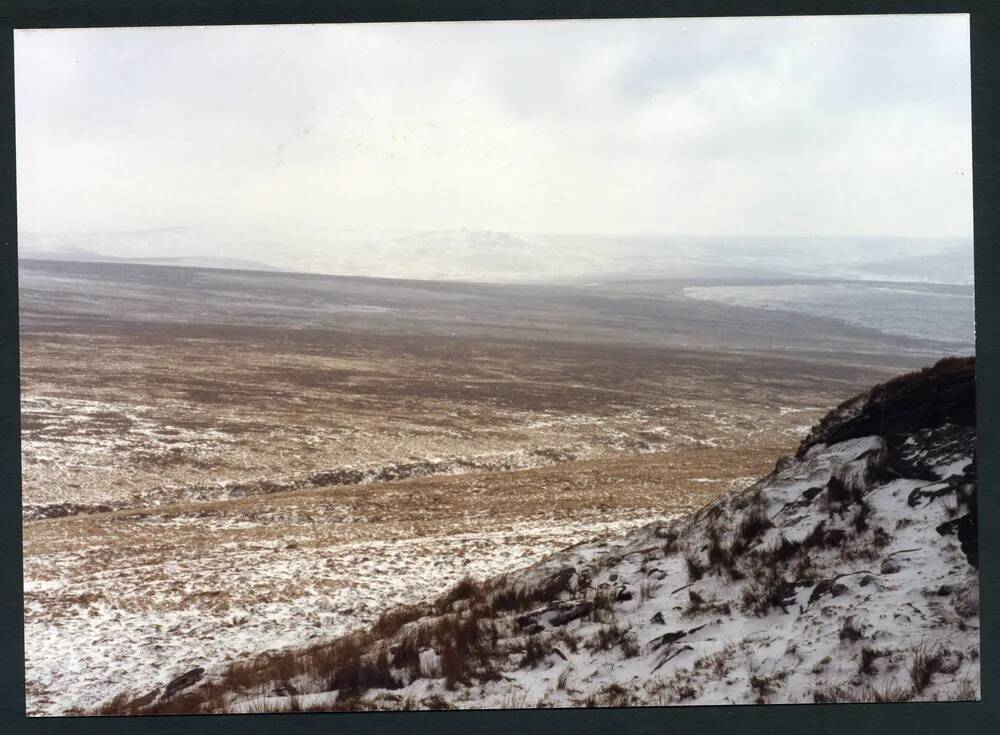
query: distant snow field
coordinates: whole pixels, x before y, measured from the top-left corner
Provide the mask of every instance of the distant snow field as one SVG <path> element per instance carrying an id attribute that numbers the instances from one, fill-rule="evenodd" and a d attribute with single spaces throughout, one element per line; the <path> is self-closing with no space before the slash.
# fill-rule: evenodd
<path id="1" fill-rule="evenodd" d="M 972 286 L 957 286 L 902 284 L 898 285 L 882 282 L 852 282 L 831 284 L 819 283 L 813 284 L 696 286 L 685 288 L 683 292 L 688 298 L 721 302 L 730 305 L 800 313 L 808 315 L 836 319 L 856 327 L 875 329 L 887 334 L 926 339 L 953 345 L 960 349 L 973 349 L 975 340 L 974 291 Z"/>

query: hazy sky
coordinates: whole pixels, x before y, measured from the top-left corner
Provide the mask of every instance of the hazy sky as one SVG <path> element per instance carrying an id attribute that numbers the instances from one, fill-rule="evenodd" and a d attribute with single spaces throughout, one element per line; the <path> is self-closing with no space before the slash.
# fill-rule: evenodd
<path id="1" fill-rule="evenodd" d="M 16 31 L 16 90 L 19 218 L 22 231 L 77 232 L 167 227 L 276 228 L 290 235 L 313 228 L 491 229 L 524 232 L 700 234 L 968 236 L 972 229 L 968 16 L 882 16 L 876 17 L 399 24 Z"/>

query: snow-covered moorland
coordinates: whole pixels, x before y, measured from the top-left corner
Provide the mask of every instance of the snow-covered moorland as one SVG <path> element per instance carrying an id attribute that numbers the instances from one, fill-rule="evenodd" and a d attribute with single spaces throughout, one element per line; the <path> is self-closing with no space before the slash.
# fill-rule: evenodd
<path id="1" fill-rule="evenodd" d="M 946 359 L 931 368 L 889 381 L 841 405 L 815 426 L 794 456 L 780 460 L 773 472 L 746 490 L 725 496 L 686 518 L 649 524 L 615 539 L 577 544 L 519 572 L 481 581 L 465 579 L 436 601 L 390 611 L 371 627 L 309 649 L 236 663 L 220 674 L 204 677 L 200 669 L 143 696 L 124 695 L 102 709 L 107 713 L 582 706 L 976 699 L 980 692 L 975 440 L 974 359 Z"/>

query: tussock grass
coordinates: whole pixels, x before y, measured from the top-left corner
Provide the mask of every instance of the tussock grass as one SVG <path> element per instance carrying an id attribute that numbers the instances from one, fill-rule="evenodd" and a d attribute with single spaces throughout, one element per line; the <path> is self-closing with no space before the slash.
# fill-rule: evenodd
<path id="1" fill-rule="evenodd" d="M 957 701 L 978 701 L 980 697 L 979 689 L 971 679 L 964 678 L 957 683 L 953 694 L 948 698 Z"/>
<path id="2" fill-rule="evenodd" d="M 844 641 L 857 642 L 863 638 L 862 626 L 855 616 L 849 616 L 843 619 L 841 628 L 839 632 L 839 640 Z"/>
<path id="3" fill-rule="evenodd" d="M 707 568 L 705 564 L 701 561 L 700 555 L 695 551 L 691 549 L 686 549 L 683 556 L 685 564 L 688 580 L 690 582 L 694 582 L 702 579 Z"/>
<path id="4" fill-rule="evenodd" d="M 612 683 L 603 687 L 600 691 L 587 697 L 581 704 L 585 707 L 591 708 L 596 707 L 628 707 L 633 703 L 634 697 L 630 690 L 618 683 Z"/>
<path id="5" fill-rule="evenodd" d="M 789 562 L 799 554 L 802 549 L 802 542 L 798 541 L 792 541 L 781 535 L 764 549 L 762 555 L 768 564 L 781 564 Z"/>
<path id="6" fill-rule="evenodd" d="M 618 645 L 625 632 L 616 621 L 612 620 L 611 622 L 600 626 L 597 631 L 586 643 L 587 648 L 592 651 L 606 651 L 611 649 Z"/>
<path id="7" fill-rule="evenodd" d="M 876 671 L 874 663 L 877 659 L 886 657 L 891 655 L 891 651 L 884 649 L 879 649 L 867 646 L 863 646 L 861 653 L 861 658 L 859 666 L 859 673 L 870 676 L 874 675 Z"/>
<path id="8" fill-rule="evenodd" d="M 916 692 L 911 688 L 894 685 L 887 685 L 882 687 L 865 686 L 858 688 L 850 688 L 838 686 L 819 687 L 813 690 L 813 702 L 819 704 L 846 703 L 879 703 L 902 702 L 910 701 L 916 696 Z"/>
<path id="9" fill-rule="evenodd" d="M 685 607 L 681 613 L 683 617 L 693 617 L 702 614 L 716 614 L 727 615 L 731 614 L 731 604 L 727 601 L 719 601 L 713 598 L 708 600 L 694 590 L 690 589 L 688 592 L 689 602 Z"/>
<path id="10" fill-rule="evenodd" d="M 790 596 L 794 591 L 779 572 L 773 568 L 767 568 L 764 574 L 752 582 L 744 586 L 741 595 L 741 604 L 744 612 L 758 616 L 766 615 L 772 608 L 778 608 L 785 612 Z"/>
<path id="11" fill-rule="evenodd" d="M 773 523 L 765 510 L 760 507 L 752 507 L 741 519 L 736 529 L 731 550 L 734 556 L 740 556 L 753 545 L 753 544 L 764 532 L 773 527 Z"/>
<path id="12" fill-rule="evenodd" d="M 521 668 L 535 668 L 548 656 L 549 651 L 540 635 L 533 635 L 528 637 L 525 648 L 524 655 L 520 664 Z"/>
<path id="13" fill-rule="evenodd" d="M 919 694 L 923 692 L 930 684 L 934 674 L 942 671 L 946 652 L 940 647 L 923 644 L 913 649 L 910 667 L 910 678 L 914 691 Z"/>
<path id="14" fill-rule="evenodd" d="M 755 701 L 756 704 L 766 704 L 767 698 L 775 693 L 781 684 L 788 676 L 787 672 L 783 672 L 773 675 L 764 675 L 754 671 L 748 671 L 748 684 L 751 690 L 756 694 Z"/>

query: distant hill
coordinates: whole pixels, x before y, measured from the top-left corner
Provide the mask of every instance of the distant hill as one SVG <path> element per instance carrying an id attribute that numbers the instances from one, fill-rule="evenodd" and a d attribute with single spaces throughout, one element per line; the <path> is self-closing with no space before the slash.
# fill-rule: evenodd
<path id="1" fill-rule="evenodd" d="M 422 231 L 385 230 L 371 231 L 330 228 L 273 229 L 241 232 L 188 227 L 73 234 L 23 233 L 19 236 L 21 258 L 144 263 L 426 280 L 456 280 L 490 282 L 583 282 L 588 280 L 671 278 L 766 278 L 789 277 L 864 279 L 971 284 L 973 279 L 972 242 L 968 239 L 761 237 L 686 237 L 531 234 L 469 229 Z"/>
<path id="2" fill-rule="evenodd" d="M 282 270 L 266 263 L 238 258 L 185 256 L 173 257 L 139 257 L 133 258 L 110 256 L 75 247 L 61 249 L 21 249 L 18 255 L 19 259 L 28 260 L 46 260 L 50 261 L 128 263 L 151 265 L 261 271 L 277 272 Z"/>

